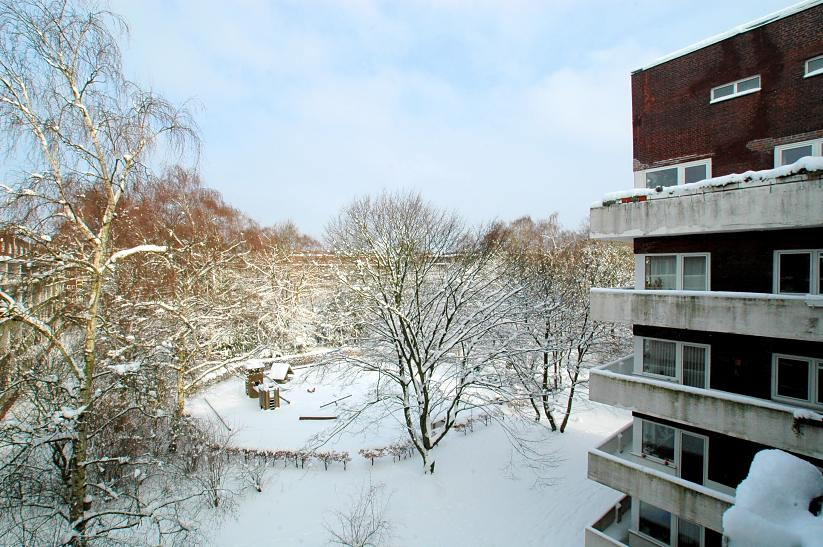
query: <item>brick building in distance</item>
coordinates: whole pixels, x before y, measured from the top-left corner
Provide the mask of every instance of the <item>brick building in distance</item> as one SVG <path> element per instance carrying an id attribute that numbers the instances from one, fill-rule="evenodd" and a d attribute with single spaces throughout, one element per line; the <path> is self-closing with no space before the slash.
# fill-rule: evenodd
<path id="1" fill-rule="evenodd" d="M 632 410 L 632 423 L 589 453 L 588 477 L 627 495 L 586 532 L 586 546 L 721 546 L 723 514 L 735 501 L 735 488 L 746 476 L 755 453 L 766 448 L 780 448 L 823 468 L 823 28 L 823 0 L 798 4 L 668 56 L 632 74 L 635 188 L 609 195 L 590 211 L 592 237 L 632 242 L 635 255 L 635 287 L 592 289 L 592 314 L 597 320 L 631 322 L 634 336 L 634 353 L 591 371 L 589 399 Z"/>

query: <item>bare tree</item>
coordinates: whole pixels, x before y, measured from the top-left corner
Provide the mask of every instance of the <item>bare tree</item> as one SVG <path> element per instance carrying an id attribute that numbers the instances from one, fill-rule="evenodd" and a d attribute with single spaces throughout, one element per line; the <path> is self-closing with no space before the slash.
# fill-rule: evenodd
<path id="1" fill-rule="evenodd" d="M 136 479 L 128 483 L 111 471 L 112 465 L 135 465 L 125 456 L 101 452 L 103 438 L 117 424 L 135 423 L 141 413 L 152 420 L 157 417 L 118 379 L 139 370 L 140 363 L 121 363 L 116 356 L 129 341 L 108 338 L 104 333 L 110 284 L 120 266 L 147 253 L 164 253 L 165 247 L 146 242 L 119 248 L 115 238 L 121 201 L 147 178 L 150 152 L 161 142 L 174 147 L 195 136 L 186 112 L 124 79 L 115 32 L 125 29 L 124 21 L 108 12 L 76 7 L 63 0 L 0 1 L 0 126 L 5 144 L 25 168 L 19 179 L 5 188 L 1 232 L 27 241 L 33 277 L 60 287 L 56 309 L 0 288 L 0 324 L 14 322 L 35 335 L 43 350 L 31 363 L 37 364 L 13 382 L 29 399 L 16 407 L 15 420 L 3 422 L 0 477 L 11 490 L 3 490 L 3 504 L 16 505 L 71 544 L 80 545 L 122 529 L 138 527 L 144 519 L 154 519 L 178 500 L 171 496 L 164 503 L 148 504 Z M 24 496 L 4 496 L 18 488 Z"/>
<path id="2" fill-rule="evenodd" d="M 588 293 L 592 287 L 621 285 L 632 278 L 631 251 L 624 245 L 590 240 L 585 233 L 562 230 L 555 216 L 536 222 L 526 216 L 507 226 L 498 226 L 491 237 L 503 241 L 512 284 L 524 287 L 518 295 L 520 303 L 512 328 L 503 335 L 509 350 L 507 357 L 511 373 L 511 400 L 527 400 L 538 422 L 544 415 L 552 429 L 564 432 L 568 424 L 578 387 L 587 381 L 587 367 L 618 352 L 627 342 L 628 333 L 619 326 L 595 321 L 591 318 Z M 561 407 L 562 420 L 556 418 L 559 397 L 566 399 Z"/>
<path id="3" fill-rule="evenodd" d="M 372 373 L 378 379 L 373 404 L 385 403 L 390 412 L 400 413 L 410 440 L 421 457 L 425 472 L 433 473 L 436 465 L 431 452 L 446 436 L 460 415 L 474 409 L 493 410 L 497 401 L 494 389 L 499 383 L 498 362 L 500 347 L 494 345 L 491 333 L 509 320 L 512 296 L 518 291 L 502 284 L 502 272 L 493 250 L 483 244 L 484 239 L 469 232 L 457 216 L 435 209 L 416 194 L 383 194 L 376 198 L 359 199 L 349 206 L 328 226 L 328 241 L 341 260 L 339 278 L 352 294 L 352 301 L 362 304 L 364 323 L 360 355 L 349 360 L 356 369 Z"/>
<path id="4" fill-rule="evenodd" d="M 345 509 L 334 512 L 332 522 L 326 521 L 325 526 L 332 538 L 331 543 L 348 547 L 374 547 L 386 544 L 391 539 L 391 524 L 386 516 L 389 500 L 384 493 L 384 486 L 380 484 L 373 484 L 370 478 L 368 488 L 364 485 L 358 495 L 351 497 Z"/>

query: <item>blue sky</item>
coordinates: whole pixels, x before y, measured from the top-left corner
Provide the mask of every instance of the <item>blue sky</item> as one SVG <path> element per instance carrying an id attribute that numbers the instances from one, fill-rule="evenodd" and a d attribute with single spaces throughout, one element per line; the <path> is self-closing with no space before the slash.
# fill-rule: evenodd
<path id="1" fill-rule="evenodd" d="M 203 141 L 200 171 L 207 185 L 220 190 L 229 202 L 266 225 L 291 218 L 310 235 L 321 236 L 326 221 L 355 196 L 387 189 L 417 189 L 434 204 L 456 210 L 472 223 L 530 215 L 542 218 L 557 210 L 564 225 L 575 228 L 586 219 L 589 205 L 605 193 L 631 187 L 630 72 L 656 58 L 791 4 L 791 0 L 706 1 L 664 0 L 607 1 L 603 0 L 411 0 L 388 2 L 376 0 L 211 1 L 179 0 L 110 0 L 111 9 L 126 17 L 131 32 L 124 49 L 127 76 L 175 101 L 193 100 Z"/>

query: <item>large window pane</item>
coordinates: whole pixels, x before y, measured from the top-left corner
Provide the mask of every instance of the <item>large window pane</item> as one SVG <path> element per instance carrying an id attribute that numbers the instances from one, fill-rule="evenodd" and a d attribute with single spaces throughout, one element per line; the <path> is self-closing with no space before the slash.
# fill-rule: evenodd
<path id="1" fill-rule="evenodd" d="M 812 145 L 805 145 L 786 149 L 781 151 L 781 165 L 786 165 L 791 164 L 804 157 L 811 156 L 813 155 Z"/>
<path id="2" fill-rule="evenodd" d="M 676 343 L 672 342 L 656 340 L 643 339 L 643 371 L 648 373 L 662 375 L 676 378 Z"/>
<path id="3" fill-rule="evenodd" d="M 684 168 L 684 183 L 691 183 L 700 181 L 704 180 L 708 178 L 707 165 L 703 164 L 704 165 L 697 165 Z"/>
<path id="4" fill-rule="evenodd" d="M 806 294 L 811 292 L 810 287 L 810 275 L 811 253 L 781 253 L 779 256 L 779 293 L 795 293 Z"/>
<path id="5" fill-rule="evenodd" d="M 708 290 L 707 257 L 703 256 L 687 256 L 683 258 L 683 289 L 688 290 Z"/>
<path id="6" fill-rule="evenodd" d="M 701 547 L 701 528 L 699 525 L 683 519 L 678 519 L 678 536 L 677 547 Z"/>
<path id="7" fill-rule="evenodd" d="M 642 421 L 642 454 L 670 462 L 674 462 L 674 451 L 675 431 L 673 428 L 651 422 Z"/>
<path id="8" fill-rule="evenodd" d="M 676 256 L 672 255 L 664 255 L 660 256 L 647 256 L 645 260 L 645 289 L 667 289 L 671 290 L 676 289 Z"/>
<path id="9" fill-rule="evenodd" d="M 669 186 L 676 186 L 678 182 L 677 168 L 664 169 L 646 173 L 646 188 L 654 188 L 658 186 L 668 187 Z"/>
<path id="10" fill-rule="evenodd" d="M 712 90 L 713 99 L 716 99 L 731 95 L 734 93 L 735 88 L 734 84 L 730 84 L 719 87 Z"/>
<path id="11" fill-rule="evenodd" d="M 683 345 L 683 383 L 686 385 L 701 388 L 706 388 L 706 368 L 708 352 L 707 348 L 695 346 Z"/>
<path id="12" fill-rule="evenodd" d="M 823 365 L 819 365 L 817 368 L 817 404 L 823 404 Z"/>
<path id="13" fill-rule="evenodd" d="M 644 534 L 660 541 L 668 545 L 671 541 L 671 513 L 650 504 L 640 501 L 639 508 L 639 531 Z"/>
<path id="14" fill-rule="evenodd" d="M 779 357 L 777 361 L 777 394 L 781 396 L 805 400 L 809 400 L 809 362 L 805 360 Z"/>
<path id="15" fill-rule="evenodd" d="M 760 88 L 760 77 L 758 76 L 737 83 L 737 92 L 740 93 L 751 90 Z"/>

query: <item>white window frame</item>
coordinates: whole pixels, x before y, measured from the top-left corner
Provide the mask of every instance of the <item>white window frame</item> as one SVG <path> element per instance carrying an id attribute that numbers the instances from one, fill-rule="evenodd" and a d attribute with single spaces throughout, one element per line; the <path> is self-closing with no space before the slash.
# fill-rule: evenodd
<path id="1" fill-rule="evenodd" d="M 774 166 L 779 167 L 786 164 L 781 163 L 782 152 L 788 149 L 796 148 L 802 146 L 812 146 L 812 156 L 823 156 L 823 138 L 821 139 L 817 139 L 802 141 L 776 146 L 774 150 Z"/>
<path id="2" fill-rule="evenodd" d="M 677 186 L 685 184 L 685 169 L 691 167 L 702 165 L 706 166 L 707 179 L 712 177 L 712 165 L 711 158 L 704 159 L 680 163 L 666 166 L 647 169 L 635 172 L 635 188 L 647 188 L 646 183 L 646 175 L 650 173 L 672 169 L 677 169 Z"/>
<path id="3" fill-rule="evenodd" d="M 818 403 L 818 376 L 823 373 L 823 359 L 819 359 L 803 356 L 776 353 L 772 355 L 772 370 L 771 393 L 772 399 L 791 403 L 795 405 L 801 405 L 819 409 L 823 408 L 823 404 Z M 778 375 L 778 359 L 783 358 L 807 362 L 808 366 L 808 390 L 806 399 L 799 399 L 777 394 L 778 383 L 777 379 Z"/>
<path id="4" fill-rule="evenodd" d="M 711 346 L 707 344 L 688 342 L 652 337 L 634 336 L 635 368 L 635 373 L 644 376 L 661 379 L 683 385 L 684 364 L 683 354 L 684 346 L 689 346 L 702 348 L 706 350 L 706 363 L 704 383 L 705 383 L 705 389 L 710 389 L 711 367 Z M 674 377 L 644 371 L 643 352 L 643 344 L 644 340 L 653 340 L 663 342 L 674 343 L 676 347 L 675 352 L 675 366 L 676 376 Z"/>
<path id="5" fill-rule="evenodd" d="M 687 257 L 694 257 L 701 256 L 706 258 L 706 291 L 711 291 L 711 253 L 701 253 L 654 253 L 640 254 L 636 255 L 636 277 L 635 288 L 639 290 L 683 290 L 683 259 Z M 645 285 L 646 283 L 646 258 L 657 256 L 676 256 L 676 287 L 673 289 L 647 289 Z"/>
<path id="6" fill-rule="evenodd" d="M 762 89 L 762 79 L 760 74 L 756 74 L 745 78 L 713 87 L 710 92 L 710 104 L 716 103 L 736 98 L 742 96 L 758 92 Z M 738 91 L 739 85 L 742 83 L 756 78 L 758 79 L 758 86 L 755 88 L 743 91 Z M 726 87 L 733 84 L 734 88 L 734 92 L 729 95 L 726 95 L 721 97 L 715 98 L 715 90 Z"/>
<path id="7" fill-rule="evenodd" d="M 823 75 L 823 67 L 812 71 L 809 70 L 809 66 L 812 61 L 823 60 L 823 55 L 820 55 L 809 59 L 805 61 L 804 66 L 804 78 L 807 78 L 819 75 Z"/>
<path id="8" fill-rule="evenodd" d="M 631 450 L 632 454 L 657 465 L 661 469 L 665 469 L 674 470 L 675 475 L 679 478 L 681 469 L 682 435 L 685 434 L 703 438 L 705 442 L 704 445 L 705 450 L 703 464 L 703 486 L 713 482 L 708 479 L 709 444 L 709 440 L 706 435 L 689 431 L 685 431 L 677 427 L 653 421 L 635 417 L 633 421 L 632 442 L 632 446 Z M 643 423 L 647 422 L 660 426 L 669 428 L 674 430 L 674 461 L 670 461 L 668 464 L 663 460 L 648 454 L 643 455 L 642 442 L 642 433 Z"/>
<path id="9" fill-rule="evenodd" d="M 659 507 L 652 503 L 646 502 L 637 498 L 637 509 L 632 511 L 632 532 L 636 534 L 640 537 L 654 545 L 658 545 L 662 547 L 670 547 L 676 544 L 679 532 L 680 517 L 670 511 L 666 511 L 670 514 L 670 521 L 669 525 L 670 531 L 669 543 L 662 543 L 657 539 L 640 532 L 640 502 L 653 506 L 665 511 L 665 509 Z M 701 530 L 700 545 L 704 546 L 706 541 L 705 536 L 705 532 L 706 528 L 700 524 L 689 521 L 699 526 Z"/>
<path id="10" fill-rule="evenodd" d="M 818 295 L 823 293 L 823 287 L 820 286 L 820 263 L 823 256 L 823 249 L 794 249 L 790 250 L 775 250 L 773 258 L 773 294 L 811 294 Z M 780 256 L 789 254 L 810 254 L 810 293 L 796 293 L 780 292 Z"/>

